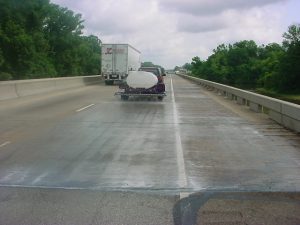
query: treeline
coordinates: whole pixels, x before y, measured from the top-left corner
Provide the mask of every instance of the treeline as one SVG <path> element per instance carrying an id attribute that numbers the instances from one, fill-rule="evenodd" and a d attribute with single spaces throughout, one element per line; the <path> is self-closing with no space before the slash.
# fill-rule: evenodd
<path id="1" fill-rule="evenodd" d="M 142 62 L 141 65 L 143 67 L 157 67 L 164 68 L 162 66 L 158 65 L 155 64 L 149 61 L 145 61 L 147 62 Z"/>
<path id="2" fill-rule="evenodd" d="M 253 41 L 244 40 L 236 43 L 227 45 L 222 44 L 212 51 L 214 52 L 205 62 L 198 57 L 193 57 L 191 64 L 185 64 L 184 67 L 191 70 L 193 75 L 205 79 L 233 86 L 250 89 L 262 88 L 273 91 L 291 93 L 300 93 L 300 25 L 291 25 L 283 35 L 284 40 L 282 44 L 273 43 L 266 45 L 259 46 Z"/>
<path id="3" fill-rule="evenodd" d="M 147 61 L 148 62 L 143 62 L 141 63 L 141 67 L 157 67 L 161 68 L 162 73 L 165 74 L 165 68 L 159 65 L 157 65 L 151 62 Z"/>
<path id="4" fill-rule="evenodd" d="M 100 74 L 100 68 L 101 41 L 95 36 L 83 36 L 82 31 L 84 27 L 80 14 L 76 14 L 70 10 L 51 3 L 47 0 L 0 0 L 0 80 L 6 80 L 25 79 L 66 76 Z"/>

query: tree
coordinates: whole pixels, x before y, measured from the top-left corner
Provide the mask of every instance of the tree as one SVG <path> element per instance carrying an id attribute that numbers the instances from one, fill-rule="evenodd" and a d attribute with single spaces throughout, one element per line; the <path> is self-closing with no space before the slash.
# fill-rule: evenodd
<path id="1" fill-rule="evenodd" d="M 258 70 L 257 72 L 254 67 L 258 54 L 258 48 L 256 44 L 253 40 L 249 41 L 245 40 L 233 44 L 229 46 L 227 61 L 229 68 L 229 75 L 227 78 L 230 84 L 249 88 L 253 88 L 255 85 L 259 76 Z"/>
<path id="2" fill-rule="evenodd" d="M 227 84 L 233 83 L 230 76 L 229 71 L 228 59 L 229 49 L 230 46 L 227 46 L 223 44 L 219 45 L 217 48 L 213 50 L 214 54 L 210 56 L 205 64 L 206 68 L 205 68 L 204 72 L 206 75 L 207 79 L 209 79 L 213 81 L 219 82 Z"/>
<path id="3" fill-rule="evenodd" d="M 192 58 L 191 67 L 192 74 L 196 76 L 204 78 L 204 77 L 200 75 L 204 75 L 200 72 L 202 72 L 202 67 L 203 61 L 202 63 L 201 59 L 197 56 Z"/>
<path id="4" fill-rule="evenodd" d="M 0 0 L 0 13 L 1 17 L 0 24 L 0 80 L 36 78 L 60 76 L 98 74 L 100 70 L 100 40 L 95 36 L 89 36 L 87 37 L 82 35 L 83 21 L 80 14 L 76 14 L 70 10 L 51 3 L 47 0 L 9 0 Z"/>
<path id="5" fill-rule="evenodd" d="M 0 48 L 3 53 L 5 63 L 0 66 L 0 71 L 3 73 L 7 73 L 12 74 L 13 79 L 29 78 L 37 74 L 41 75 L 45 73 L 53 73 L 53 67 L 47 58 L 47 44 L 41 31 L 42 24 L 44 11 L 49 3 L 48 1 L 40 1 L 26 0 L 21 2 L 16 0 L 8 1 L 0 0 L 0 14 L 2 15 L 0 23 L 1 30 L 0 35 Z"/>
<path id="6" fill-rule="evenodd" d="M 147 62 L 142 62 L 141 65 L 143 67 L 155 67 L 155 65 L 151 62 L 147 61 L 149 62 L 145 61 Z"/>
<path id="7" fill-rule="evenodd" d="M 45 20 L 45 24 L 43 30 L 50 45 L 50 57 L 53 61 L 55 65 L 58 74 L 66 76 L 77 75 L 81 75 L 82 71 L 79 64 L 80 60 L 78 50 L 78 46 L 80 46 L 81 40 L 80 36 L 82 33 L 83 26 L 80 14 L 76 14 L 67 8 L 61 7 L 57 5 L 51 4 L 50 9 Z"/>
<path id="8" fill-rule="evenodd" d="M 259 47 L 258 52 L 258 58 L 257 62 L 255 66 L 257 70 L 258 70 L 260 75 L 257 83 L 259 87 L 261 87 L 272 90 L 276 90 L 277 84 L 278 79 L 280 79 L 279 68 L 280 62 L 285 52 L 282 46 L 276 43 L 271 43 L 267 45 Z"/>
<path id="9" fill-rule="evenodd" d="M 177 71 L 181 68 L 179 66 L 175 66 L 174 69 L 174 71 Z"/>
<path id="10" fill-rule="evenodd" d="M 244 40 L 246 41 L 237 42 L 232 45 L 228 45 L 222 44 L 218 46 L 213 50 L 213 54 L 209 56 L 207 60 L 202 62 L 199 58 L 195 57 L 192 61 L 192 73 L 197 74 L 203 78 L 214 81 L 231 85 L 235 85 L 242 86 L 252 87 L 256 84 L 259 74 L 255 66 L 258 53 L 257 54 L 258 49 L 256 43 L 253 41 L 248 41 Z"/>
<path id="11" fill-rule="evenodd" d="M 219 45 L 208 58 L 206 61 L 201 61 L 199 57 L 192 58 L 191 66 L 192 74 L 202 78 L 230 85 L 254 89 L 257 87 L 262 87 L 270 90 L 282 92 L 300 92 L 300 25 L 296 24 L 289 27 L 287 32 L 283 34 L 284 39 L 282 45 L 275 43 L 271 43 L 267 45 L 258 46 L 253 40 L 246 40 L 227 45 L 223 44 Z"/>
<path id="12" fill-rule="evenodd" d="M 155 65 L 154 63 L 150 62 L 142 62 L 141 65 L 143 67 L 158 67 L 164 69 L 163 67 L 159 65 Z"/>
<path id="13" fill-rule="evenodd" d="M 283 43 L 283 47 L 285 48 L 286 53 L 281 59 L 279 67 L 280 79 L 277 80 L 277 88 L 282 91 L 289 92 L 300 91 L 300 63 L 299 65 L 300 59 L 300 25 L 299 24 L 295 25 L 291 25 L 288 29 L 288 31 L 283 34 L 284 39 Z"/>
<path id="14" fill-rule="evenodd" d="M 287 48 L 287 49 L 291 47 L 292 46 L 299 45 L 300 41 L 300 24 L 295 24 L 288 27 L 288 31 L 283 34 L 284 39 L 283 44 L 283 46 Z"/>
<path id="15" fill-rule="evenodd" d="M 182 67 L 182 68 L 188 70 L 186 71 L 190 71 L 192 69 L 192 65 L 189 63 L 185 63 Z"/>
<path id="16" fill-rule="evenodd" d="M 88 74 L 92 75 L 96 74 L 100 74 L 101 70 L 101 63 L 100 65 L 99 60 L 101 57 L 101 46 L 100 48 L 101 43 L 100 39 L 97 36 L 91 35 L 87 37 L 82 37 L 81 42 L 78 48 L 78 52 L 80 60 L 79 63 L 81 67 L 81 73 L 84 74 Z"/>

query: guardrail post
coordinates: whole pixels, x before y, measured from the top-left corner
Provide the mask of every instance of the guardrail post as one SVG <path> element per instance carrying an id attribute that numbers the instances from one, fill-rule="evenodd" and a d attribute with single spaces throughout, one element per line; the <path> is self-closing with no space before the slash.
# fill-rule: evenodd
<path id="1" fill-rule="evenodd" d="M 280 124 L 282 124 L 283 120 L 282 122 L 282 114 L 273 110 L 270 109 L 268 114 L 270 118 L 279 123 Z"/>
<path id="2" fill-rule="evenodd" d="M 234 99 L 234 95 L 230 93 L 226 92 L 226 95 L 228 99 L 233 100 Z"/>
<path id="3" fill-rule="evenodd" d="M 241 98 L 242 97 L 237 96 L 237 103 L 241 105 L 245 105 L 245 99 Z"/>
<path id="4" fill-rule="evenodd" d="M 250 101 L 249 106 L 251 110 L 255 112 L 260 113 L 262 112 L 262 106 L 253 102 Z"/>

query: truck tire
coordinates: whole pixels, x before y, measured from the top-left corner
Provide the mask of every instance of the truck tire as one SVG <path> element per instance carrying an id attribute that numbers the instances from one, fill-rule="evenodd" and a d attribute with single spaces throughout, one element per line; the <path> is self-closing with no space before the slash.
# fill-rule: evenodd
<path id="1" fill-rule="evenodd" d="M 127 100 L 129 99 L 129 96 L 127 95 L 121 95 L 121 99 L 126 101 Z"/>
<path id="2" fill-rule="evenodd" d="M 164 96 L 158 96 L 158 100 L 161 101 L 163 100 Z"/>

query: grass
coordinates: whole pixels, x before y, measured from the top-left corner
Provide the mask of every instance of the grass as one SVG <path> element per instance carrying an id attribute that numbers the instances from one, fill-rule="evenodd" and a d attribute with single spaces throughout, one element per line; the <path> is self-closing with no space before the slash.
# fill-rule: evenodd
<path id="1" fill-rule="evenodd" d="M 274 91 L 267 90 L 262 88 L 257 88 L 255 92 L 260 94 L 275 98 L 286 101 L 294 103 L 300 105 L 300 94 L 294 94 L 278 93 Z"/>

